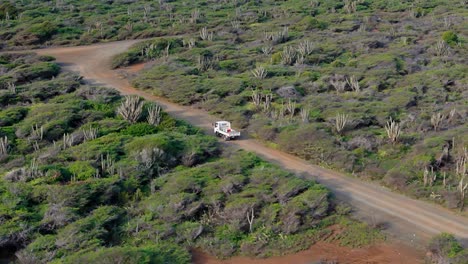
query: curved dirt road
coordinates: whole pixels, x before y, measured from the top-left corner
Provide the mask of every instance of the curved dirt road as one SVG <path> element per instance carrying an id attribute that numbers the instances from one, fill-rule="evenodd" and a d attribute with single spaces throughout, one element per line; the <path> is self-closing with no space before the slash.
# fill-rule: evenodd
<path id="1" fill-rule="evenodd" d="M 253 139 L 244 139 L 236 141 L 232 141 L 227 144 L 256 153 L 263 158 L 279 165 L 285 169 L 296 173 L 302 177 L 315 179 L 330 188 L 338 198 L 351 204 L 356 210 L 356 215 L 360 218 L 372 223 L 384 223 L 391 235 L 400 240 L 412 243 L 417 247 L 422 246 L 432 236 L 441 232 L 447 232 L 455 234 L 464 244 L 468 244 L 468 218 L 459 216 L 452 212 L 439 206 L 419 201 L 394 193 L 374 184 L 360 181 L 330 170 L 315 166 L 297 157 L 267 147 Z M 216 118 L 203 111 L 189 107 L 181 106 L 131 87 L 127 80 L 120 78 L 116 72 L 110 69 L 110 59 L 114 55 L 122 52 L 136 42 L 135 40 L 78 47 L 66 47 L 37 50 L 36 52 L 43 55 L 53 55 L 65 69 L 78 72 L 89 82 L 96 85 L 113 87 L 123 94 L 136 94 L 146 99 L 158 102 L 166 112 L 177 118 L 185 120 L 194 125 L 203 129 L 209 133 L 211 132 L 211 124 Z"/>

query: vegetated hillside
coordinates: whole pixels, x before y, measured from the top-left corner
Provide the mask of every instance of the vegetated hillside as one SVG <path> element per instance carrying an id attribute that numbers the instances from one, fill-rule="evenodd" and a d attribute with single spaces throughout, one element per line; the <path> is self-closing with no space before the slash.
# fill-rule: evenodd
<path id="1" fill-rule="evenodd" d="M 416 3 L 397 1 L 351 1 L 324 1 L 240 2 L 200 9 L 205 21 L 196 24 L 199 30 L 193 34 L 178 38 L 168 38 L 140 43 L 114 59 L 114 67 L 142 61 L 155 60 L 151 67 L 132 81 L 134 85 L 183 104 L 196 105 L 233 122 L 238 127 L 246 128 L 255 137 L 269 142 L 273 146 L 320 164 L 343 170 L 359 177 L 380 181 L 391 188 L 420 198 L 433 200 L 450 208 L 463 208 L 465 193 L 467 152 L 468 136 L 467 114 L 468 90 L 466 41 L 468 24 L 466 19 L 468 12 L 464 1 L 421 1 Z M 212 26 L 210 17 L 222 11 L 229 13 L 224 21 Z M 168 4 L 178 6 L 178 1 Z"/>
<path id="2" fill-rule="evenodd" d="M 15 253 L 19 263 L 190 263 L 189 248 L 197 247 L 223 258 L 238 254 L 253 256 L 267 256 L 288 253 L 308 248 L 313 242 L 329 237 L 332 233 L 326 227 L 335 223 L 343 227 L 343 233 L 328 239 L 337 239 L 343 245 L 360 246 L 382 239 L 382 235 L 366 225 L 350 220 L 344 216 L 350 209 L 341 205 L 335 206 L 328 190 L 313 181 L 302 180 L 262 160 L 250 153 L 226 150 L 223 154 L 216 138 L 204 135 L 198 130 L 163 113 L 158 106 L 135 97 L 122 97 L 112 89 L 82 86 L 78 76 L 60 72 L 59 66 L 48 57 L 39 57 L 32 54 L 12 55 L 0 55 L 0 66 L 3 72 L 0 83 L 0 251 Z"/>

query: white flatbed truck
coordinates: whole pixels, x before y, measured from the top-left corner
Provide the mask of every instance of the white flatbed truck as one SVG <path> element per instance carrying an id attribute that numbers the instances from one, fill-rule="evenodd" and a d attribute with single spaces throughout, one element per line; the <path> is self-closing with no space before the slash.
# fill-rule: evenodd
<path id="1" fill-rule="evenodd" d="M 223 138 L 227 141 L 228 140 L 239 138 L 241 134 L 240 132 L 235 130 L 231 128 L 231 123 L 227 121 L 218 121 L 214 123 L 213 122 L 213 127 L 215 135 Z"/>

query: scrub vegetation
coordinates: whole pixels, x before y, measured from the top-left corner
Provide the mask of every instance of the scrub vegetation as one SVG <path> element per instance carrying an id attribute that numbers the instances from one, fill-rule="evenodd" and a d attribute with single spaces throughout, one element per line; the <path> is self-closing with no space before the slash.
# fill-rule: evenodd
<path id="1" fill-rule="evenodd" d="M 146 68 L 131 80 L 135 87 L 186 105 L 193 105 L 227 120 L 270 145 L 320 165 L 343 171 L 364 180 L 373 180 L 402 193 L 463 211 L 468 198 L 467 153 L 468 142 L 467 2 L 455 0 L 403 1 L 387 0 L 294 0 L 290 1 L 202 0 L 198 1 L 76 0 L 12 0 L 0 2 L 0 50 L 24 49 L 60 45 L 79 45 L 129 39 L 147 39 L 114 58 L 111 66 L 116 68 L 146 61 Z M 53 58 L 30 54 L 10 55 L 0 54 L 0 251 L 14 252 L 19 263 L 132 263 L 190 263 L 190 248 L 200 248 L 223 259 L 233 255 L 270 256 L 305 249 L 317 240 L 339 241 L 341 245 L 360 246 L 381 240 L 383 235 L 366 225 L 351 220 L 345 215 L 349 210 L 336 205 L 328 190 L 314 182 L 300 179 L 246 152 L 222 151 L 215 138 L 204 135 L 197 129 L 164 113 L 157 105 L 135 97 L 123 97 L 113 90 L 85 86 L 79 76 L 61 71 Z M 433 239 L 429 249 L 432 261 L 453 262 L 466 259 L 466 253 L 451 235 L 443 234 Z M 345 229 L 338 235 L 332 233 L 333 224 Z"/>
<path id="2" fill-rule="evenodd" d="M 452 209 L 462 210 L 466 202 L 467 182 L 466 169 L 468 133 L 467 118 L 467 86 L 466 5 L 463 1 L 427 1 L 416 3 L 396 1 L 278 1 L 247 2 L 238 1 L 203 9 L 202 2 L 192 5 L 192 10 L 203 10 L 200 21 L 193 23 L 194 31 L 182 37 L 168 37 L 141 42 L 114 59 L 114 68 L 140 62 L 151 62 L 132 82 L 137 87 L 181 104 L 197 106 L 234 123 L 236 127 L 243 128 L 259 140 L 318 164 L 343 171 L 365 180 L 375 180 L 395 190 L 417 198 L 434 201 Z M 181 11 L 181 2 L 175 1 L 167 4 Z"/>
<path id="3" fill-rule="evenodd" d="M 347 231 L 335 239 L 349 246 L 360 246 L 382 240 L 383 236 L 375 230 L 346 217 L 348 210 L 342 206 L 337 207 L 329 191 L 321 185 L 298 177 L 266 162 L 251 153 L 221 149 L 216 138 L 202 134 L 199 130 L 164 113 L 157 105 L 132 96 L 122 97 L 112 89 L 84 86 L 79 76 L 60 71 L 60 67 L 51 58 L 27 54 L 0 54 L 1 67 L 6 70 L 0 81 L 0 125 L 0 251 L 14 253 L 18 263 L 191 263 L 190 248 L 199 248 L 221 258 L 239 255 L 266 257 L 306 249 L 314 242 L 332 237 L 331 225 L 340 225 Z"/>

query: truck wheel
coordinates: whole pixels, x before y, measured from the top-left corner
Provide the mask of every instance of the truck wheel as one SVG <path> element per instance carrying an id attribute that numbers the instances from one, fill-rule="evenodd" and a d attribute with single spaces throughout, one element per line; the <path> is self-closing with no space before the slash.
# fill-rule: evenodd
<path id="1" fill-rule="evenodd" d="M 230 139 L 230 137 L 229 136 L 225 136 L 224 140 L 225 138 L 225 141 L 229 141 Z"/>

